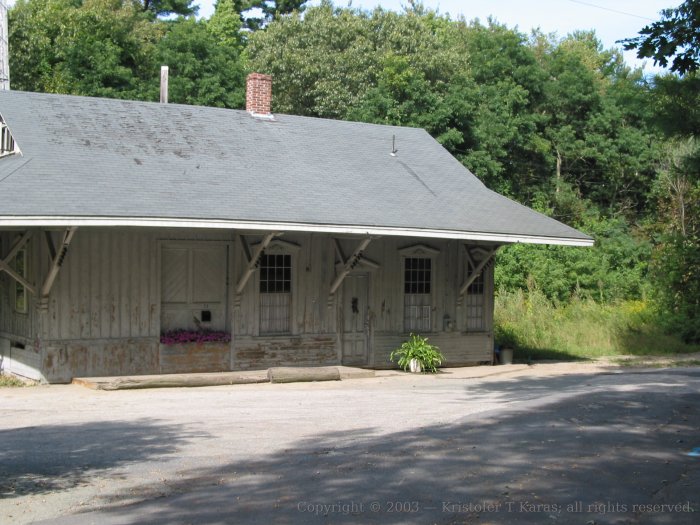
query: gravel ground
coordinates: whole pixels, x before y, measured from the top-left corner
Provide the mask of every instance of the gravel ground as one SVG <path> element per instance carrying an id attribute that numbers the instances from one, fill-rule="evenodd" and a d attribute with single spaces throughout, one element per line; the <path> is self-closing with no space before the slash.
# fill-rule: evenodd
<path id="1" fill-rule="evenodd" d="M 700 368 L 638 370 L 597 363 L 452 369 L 436 377 L 387 372 L 376 378 L 324 383 L 275 385 L 267 384 L 106 392 L 68 385 L 0 389 L 0 523 L 110 524 L 145 523 L 465 523 L 700 524 L 700 458 L 687 455 L 700 444 Z"/>

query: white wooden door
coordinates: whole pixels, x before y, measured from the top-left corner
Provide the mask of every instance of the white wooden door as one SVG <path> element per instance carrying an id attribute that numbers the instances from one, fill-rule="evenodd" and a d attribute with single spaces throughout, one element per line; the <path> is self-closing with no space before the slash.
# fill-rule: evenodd
<path id="1" fill-rule="evenodd" d="M 342 309 L 343 327 L 342 344 L 343 350 L 342 363 L 346 365 L 361 366 L 367 364 L 368 360 L 370 333 L 370 324 L 368 298 L 368 284 L 369 278 L 367 274 L 351 274 L 346 277 L 343 284 L 343 300 Z"/>
<path id="2" fill-rule="evenodd" d="M 204 242 L 194 242 L 186 243 L 163 243 L 161 254 L 161 331 L 180 329 L 195 330 L 199 328 L 218 330 L 226 330 L 227 262 L 227 246 Z"/>

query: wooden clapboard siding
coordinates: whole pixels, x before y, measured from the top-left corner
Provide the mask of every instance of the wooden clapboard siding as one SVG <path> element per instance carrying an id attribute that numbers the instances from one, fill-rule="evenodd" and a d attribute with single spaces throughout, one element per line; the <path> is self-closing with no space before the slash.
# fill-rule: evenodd
<path id="1" fill-rule="evenodd" d="M 152 338 L 141 338 L 137 339 L 103 339 L 80 341 L 57 341 L 47 342 L 43 348 L 42 361 L 42 373 L 47 381 L 58 383 L 71 381 L 73 377 L 148 374 L 155 374 L 160 372 L 159 358 L 159 343 Z"/>
<path id="2" fill-rule="evenodd" d="M 158 306 L 159 298 L 153 294 L 155 288 L 152 281 L 157 278 L 152 261 L 157 258 L 157 245 L 152 233 L 145 231 L 119 231 L 83 229 L 77 232 L 51 294 L 49 305 L 47 340 L 82 340 L 133 337 L 156 337 L 159 331 L 158 323 L 154 321 L 152 313 Z"/>
<path id="3" fill-rule="evenodd" d="M 226 236 L 218 232 L 209 232 L 207 236 L 200 232 L 143 229 L 115 230 L 82 228 L 76 233 L 67 256 L 55 283 L 49 300 L 48 331 L 45 338 L 49 340 L 80 340 L 122 338 L 157 337 L 160 332 L 160 291 L 159 240 L 203 240 L 230 241 L 230 235 Z"/>
<path id="4" fill-rule="evenodd" d="M 199 344 L 192 343 L 181 345 L 160 345 L 159 356 L 159 373 L 213 372 L 230 370 L 230 347 L 229 343 L 207 344 Z"/>
<path id="5" fill-rule="evenodd" d="M 38 360 L 49 381 L 62 381 L 79 374 L 104 375 L 206 370 L 248 369 L 282 365 L 338 365 L 342 359 L 342 324 L 337 320 L 344 301 L 342 285 L 335 298 L 330 296 L 330 287 L 342 265 L 336 259 L 333 237 L 325 234 L 284 233 L 274 250 L 291 250 L 293 263 L 290 329 L 288 334 L 265 335 L 260 333 L 260 300 L 258 271 L 252 275 L 240 296 L 235 294 L 236 285 L 248 263 L 233 231 L 217 230 L 144 229 L 111 229 L 81 228 L 77 232 L 51 294 L 41 339 L 40 356 L 23 356 L 26 361 Z M 490 361 L 492 353 L 493 285 L 493 265 L 486 266 L 484 286 L 484 330 L 477 332 L 467 330 L 467 303 L 458 292 L 467 275 L 463 245 L 457 241 L 384 237 L 370 242 L 363 255 L 380 265 L 375 268 L 360 263 L 353 271 L 368 275 L 368 297 L 370 332 L 367 366 L 389 367 L 388 354 L 410 335 L 404 331 L 404 286 L 403 249 L 424 244 L 433 260 L 431 287 L 431 330 L 422 333 L 441 348 L 448 366 Z M 194 352 L 160 346 L 162 246 L 195 245 L 194 241 L 213 242 L 227 247 L 228 257 L 226 292 L 226 330 L 232 333 L 232 343 Z M 33 303 L 28 316 L 15 315 L 10 305 L 9 278 L 0 278 L 0 337 L 32 343 L 37 334 L 37 316 Z M 45 245 L 37 238 L 31 241 L 37 245 L 35 266 L 41 278 L 48 268 Z M 362 240 L 357 238 L 340 238 L 345 258 L 351 255 Z M 250 245 L 261 241 L 263 234 L 245 233 Z"/>
<path id="6" fill-rule="evenodd" d="M 292 256 L 292 279 L 291 318 L 290 335 L 335 333 L 336 317 L 335 307 L 329 304 L 330 285 L 334 277 L 332 240 L 328 235 L 298 234 L 286 234 L 280 238 L 299 247 Z M 259 277 L 257 271 L 249 280 L 240 296 L 236 298 L 236 306 L 234 312 L 235 332 L 237 336 L 258 336 L 260 332 L 260 306 Z M 248 264 L 242 250 L 237 249 L 233 257 L 236 261 L 233 282 L 237 283 L 245 271 Z M 252 243 L 259 241 L 262 236 L 251 236 L 247 239 Z"/>
<path id="7" fill-rule="evenodd" d="M 336 347 L 336 337 L 332 334 L 306 334 L 302 336 L 237 337 L 234 352 L 234 368 L 238 370 L 251 369 L 263 369 L 275 366 L 315 366 L 340 364 L 338 358 Z"/>

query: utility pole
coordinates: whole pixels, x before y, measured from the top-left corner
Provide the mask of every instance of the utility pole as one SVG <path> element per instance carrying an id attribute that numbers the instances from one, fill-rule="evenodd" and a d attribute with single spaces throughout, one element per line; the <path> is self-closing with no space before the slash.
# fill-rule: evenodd
<path id="1" fill-rule="evenodd" d="M 9 44 L 8 21 L 8 7 L 5 0 L 0 0 L 0 90 L 10 90 L 9 56 Z"/>

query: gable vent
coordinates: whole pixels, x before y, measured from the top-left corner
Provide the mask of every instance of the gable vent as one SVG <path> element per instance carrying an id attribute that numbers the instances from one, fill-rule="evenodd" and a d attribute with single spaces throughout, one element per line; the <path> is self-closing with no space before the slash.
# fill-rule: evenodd
<path id="1" fill-rule="evenodd" d="M 15 142 L 9 130 L 1 116 L 0 118 L 0 157 L 2 157 L 13 154 L 17 151 Z"/>

